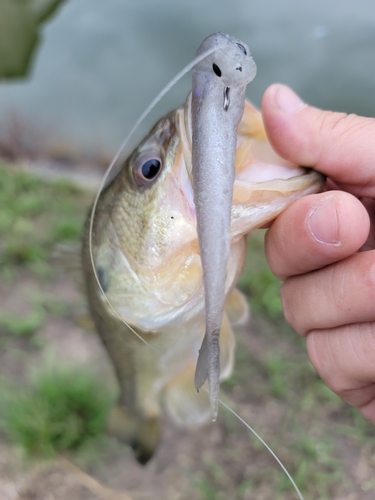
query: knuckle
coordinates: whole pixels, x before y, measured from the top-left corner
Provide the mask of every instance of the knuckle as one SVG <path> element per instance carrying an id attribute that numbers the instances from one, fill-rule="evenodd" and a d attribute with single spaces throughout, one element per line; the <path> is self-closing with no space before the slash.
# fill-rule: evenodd
<path id="1" fill-rule="evenodd" d="M 361 133 L 363 129 L 369 126 L 374 127 L 375 123 L 375 120 L 370 118 L 368 119 L 361 117 L 355 114 L 350 114 L 328 111 L 323 114 L 320 126 L 320 131 L 322 135 L 328 134 L 331 136 L 335 136 L 345 141 L 355 133 L 357 132 Z"/>
<path id="2" fill-rule="evenodd" d="M 374 380 L 374 368 L 373 361 L 375 349 L 375 322 L 350 325 L 344 325 L 333 329 L 317 330 L 310 330 L 307 335 L 307 349 L 310 360 L 316 371 L 329 388 L 339 396 L 345 400 L 351 399 L 354 391 L 365 387 Z"/>
<path id="3" fill-rule="evenodd" d="M 300 321 L 299 307 L 295 304 L 295 295 L 294 293 L 295 289 L 293 286 L 293 278 L 288 278 L 281 286 L 280 290 L 280 294 L 283 310 L 284 317 L 286 322 L 298 333 L 303 336 L 305 335 L 305 329 L 301 326 Z"/>
<path id="4" fill-rule="evenodd" d="M 375 118 L 361 117 L 355 114 L 349 114 L 330 111 L 326 111 L 319 117 L 320 121 L 318 125 L 318 129 L 319 137 L 329 137 L 330 139 L 329 143 L 321 142 L 319 150 L 319 158 L 328 155 L 334 154 L 332 148 L 332 144 L 336 144 L 338 150 L 344 149 L 348 150 L 348 144 L 353 143 L 356 137 L 363 137 L 364 134 L 369 133 L 373 134 L 375 130 Z"/>
<path id="5" fill-rule="evenodd" d="M 297 243 L 301 238 L 301 231 L 305 230 L 302 226 L 302 215 L 306 210 L 301 209 L 301 200 L 297 200 L 282 213 L 276 219 L 268 230 L 265 237 L 265 250 L 268 263 L 272 271 L 278 278 L 283 280 L 292 275 L 299 273 L 300 256 L 295 252 L 301 248 Z"/>
<path id="6" fill-rule="evenodd" d="M 275 221 L 266 233 L 265 238 L 265 252 L 268 264 L 271 270 L 279 279 L 283 279 L 286 277 L 287 259 L 288 249 L 287 251 L 285 240 L 282 229 L 282 227 L 280 231 L 280 224 Z"/>
<path id="7" fill-rule="evenodd" d="M 370 262 L 369 266 L 364 269 L 364 270 L 363 284 L 367 290 L 368 300 L 372 303 L 374 303 L 375 299 L 375 262 Z M 371 255 L 372 259 L 370 260 L 373 260 L 373 255 Z"/>
<path id="8" fill-rule="evenodd" d="M 309 357 L 312 364 L 318 374 L 328 387 L 335 393 L 340 396 L 344 394 L 347 388 L 345 384 L 345 378 L 340 367 L 337 363 L 335 353 L 331 351 L 329 342 L 326 331 L 316 330 L 310 330 L 307 335 L 307 348 Z"/>

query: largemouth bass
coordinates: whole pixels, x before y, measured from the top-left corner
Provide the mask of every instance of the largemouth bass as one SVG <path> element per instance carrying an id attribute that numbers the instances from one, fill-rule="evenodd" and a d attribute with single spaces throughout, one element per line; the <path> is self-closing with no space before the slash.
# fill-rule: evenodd
<path id="1" fill-rule="evenodd" d="M 90 215 L 85 227 L 83 242 L 83 266 L 90 308 L 96 327 L 112 361 L 119 383 L 119 399 L 109 419 L 109 431 L 132 446 L 139 461 L 144 464 L 152 455 L 160 438 L 161 397 L 174 420 L 183 425 L 201 424 L 209 419 L 211 412 L 210 398 L 205 391 L 196 392 L 194 378 L 198 355 L 206 331 L 205 298 L 202 264 L 197 228 L 197 209 L 195 205 L 192 172 L 193 127 L 194 119 L 192 97 L 190 93 L 183 107 L 168 114 L 156 123 L 148 135 L 129 156 L 116 176 L 99 195 L 92 221 L 92 261 L 90 253 Z M 232 326 L 247 317 L 247 301 L 235 287 L 244 265 L 246 250 L 246 236 L 249 232 L 270 222 L 292 202 L 299 197 L 321 190 L 325 180 L 320 174 L 290 164 L 276 155 L 268 143 L 260 112 L 247 101 L 237 130 L 235 162 L 232 182 L 229 233 L 229 246 L 225 270 L 217 269 L 218 274 L 224 272 L 223 291 L 225 301 L 220 330 L 220 379 L 228 378 L 232 370 L 235 344 Z M 211 186 L 203 184 L 200 197 L 212 197 Z M 215 224 L 207 211 L 202 217 Z"/>

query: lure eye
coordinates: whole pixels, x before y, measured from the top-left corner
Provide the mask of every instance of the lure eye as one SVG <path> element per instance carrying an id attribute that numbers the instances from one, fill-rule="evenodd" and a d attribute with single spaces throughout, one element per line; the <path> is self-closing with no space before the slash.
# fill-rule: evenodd
<path id="1" fill-rule="evenodd" d="M 236 43 L 237 47 L 242 51 L 244 55 L 247 55 L 247 52 L 245 48 L 242 44 Z"/>
<path id="2" fill-rule="evenodd" d="M 222 73 L 219 67 L 214 63 L 213 63 L 212 67 L 215 74 L 219 77 L 221 77 Z"/>
<path id="3" fill-rule="evenodd" d="M 141 155 L 135 162 L 134 166 L 133 175 L 136 182 L 139 186 L 143 186 L 150 183 L 157 177 L 161 170 L 162 164 L 160 156 L 155 155 L 149 156 Z"/>

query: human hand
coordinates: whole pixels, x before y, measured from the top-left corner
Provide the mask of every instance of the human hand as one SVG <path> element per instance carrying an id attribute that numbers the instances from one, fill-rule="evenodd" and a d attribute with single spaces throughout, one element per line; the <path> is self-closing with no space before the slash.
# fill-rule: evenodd
<path id="1" fill-rule="evenodd" d="M 268 136 L 275 150 L 283 157 L 299 165 L 314 168 L 327 176 L 327 187 L 337 189 L 305 197 L 295 202 L 277 218 L 268 231 L 266 237 L 266 251 L 268 262 L 274 274 L 283 280 L 281 294 L 285 318 L 299 334 L 306 337 L 308 354 L 316 370 L 329 387 L 349 404 L 357 407 L 364 416 L 375 423 L 375 186 L 375 119 L 324 111 L 305 105 L 287 86 L 273 85 L 265 93 L 262 104 L 262 112 Z"/>

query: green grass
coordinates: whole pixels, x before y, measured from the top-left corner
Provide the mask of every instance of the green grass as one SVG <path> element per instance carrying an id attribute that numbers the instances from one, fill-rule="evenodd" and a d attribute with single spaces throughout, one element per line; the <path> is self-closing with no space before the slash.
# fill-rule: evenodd
<path id="1" fill-rule="evenodd" d="M 45 319 L 45 310 L 41 307 L 37 307 L 25 317 L 3 313 L 0 314 L 0 328 L 2 331 L 3 335 L 7 333 L 19 336 L 29 336 L 36 332 L 40 328 L 43 323 Z"/>
<path id="2" fill-rule="evenodd" d="M 70 246 L 79 246 L 83 222 L 93 195 L 66 181 L 46 181 L 14 166 L 0 163 L 0 284 L 5 290 L 17 282 L 29 303 L 27 310 L 16 313 L 0 308 L 0 337 L 2 349 L 9 352 L 9 360 L 13 353 L 19 353 L 27 364 L 28 354 L 37 343 L 38 337 L 33 337 L 43 326 L 46 321 L 69 314 L 67 305 L 44 291 L 42 286 L 23 285 L 25 279 L 34 283 L 52 282 L 65 271 L 61 262 L 52 265 L 52 258 L 57 244 L 61 243 Z M 88 372 L 48 368 L 35 377 L 30 385 L 9 388 L 11 381 L 1 382 L 1 429 L 29 455 L 48 456 L 68 450 L 80 448 L 103 432 L 110 401 L 101 381 Z M 29 342 L 16 342 L 21 337 Z"/>
<path id="3" fill-rule="evenodd" d="M 243 335 L 239 336 L 234 375 L 221 385 L 226 393 L 224 400 L 239 413 L 251 409 L 246 419 L 281 458 L 308 500 L 337 498 L 336 494 L 358 495 L 357 465 L 364 462 L 371 466 L 375 452 L 373 438 L 374 428 L 330 391 L 316 374 L 308 360 L 303 341 L 283 321 L 279 293 L 280 283 L 269 270 L 263 252 L 263 231 L 257 231 L 249 237 L 248 257 L 240 286 L 249 299 L 252 312 L 251 325 Z M 27 365 L 33 339 L 46 322 L 75 318 L 71 306 L 46 293 L 46 284 L 56 284 L 56 277 L 66 274 L 65 265 L 53 254 L 59 242 L 74 247 L 79 245 L 84 218 L 93 196 L 65 182 L 47 182 L 31 175 L 0 164 L 0 290 L 22 284 L 25 277 L 36 284 L 29 301 L 29 309 L 19 316 L 0 307 L 0 332 L 2 352 L 8 349 L 8 362 L 13 356 Z M 26 389 L 21 383 L 9 390 L 9 380 L 0 379 L 0 417 L 2 430 L 30 456 L 49 456 L 71 449 L 75 458 L 82 457 L 83 462 L 91 463 L 94 457 L 106 467 L 111 453 L 123 455 L 124 449 L 112 451 L 113 442 L 105 439 L 102 433 L 111 398 L 103 390 L 103 382 L 86 371 L 53 370 L 48 369 L 39 374 Z M 186 471 L 191 477 L 191 498 L 205 500 L 227 498 L 238 500 L 257 498 L 271 498 L 275 500 L 291 500 L 296 498 L 290 483 L 273 459 L 235 417 L 221 408 L 216 431 L 217 442 L 200 450 L 196 466 Z M 360 487 L 365 491 L 375 491 L 375 484 L 370 476 Z"/>
<path id="4" fill-rule="evenodd" d="M 266 262 L 263 249 L 264 230 L 257 230 L 249 235 L 248 242 L 247 256 L 245 268 L 239 282 L 239 288 L 249 297 L 249 301 L 253 312 L 262 314 L 274 320 L 282 320 L 283 316 L 282 311 L 282 307 L 279 293 L 281 282 L 271 272 Z"/>
<path id="5" fill-rule="evenodd" d="M 103 432 L 112 398 L 104 388 L 102 382 L 90 372 L 65 368 L 54 369 L 48 368 L 36 376 L 31 386 L 26 389 L 18 388 L 13 391 L 9 391 L 3 398 L 6 402 L 6 406 L 1 427 L 9 436 L 13 442 L 21 446 L 29 456 L 36 456 L 48 457 L 69 450 L 76 450 L 98 436 Z"/>
<path id="6" fill-rule="evenodd" d="M 53 282 L 57 275 L 65 272 L 64 265 L 68 266 L 74 261 L 78 260 L 76 253 L 68 256 L 58 257 L 59 261 L 57 265 L 53 257 L 59 244 L 79 248 L 84 220 L 93 195 L 84 191 L 75 185 L 66 181 L 54 180 L 47 181 L 30 173 L 21 170 L 15 165 L 2 163 L 0 159 L 0 286 L 6 289 L 25 279 L 40 283 Z M 46 319 L 52 315 L 64 315 L 67 309 L 65 304 L 59 303 L 52 297 L 45 294 L 41 298 L 41 292 L 38 285 L 32 287 L 29 284 L 30 306 L 26 311 L 21 310 L 16 314 L 0 307 L 0 342 L 2 346 L 13 336 L 30 337 L 41 329 Z"/>
<path id="7" fill-rule="evenodd" d="M 40 178 L 33 175 L 8 166 L 6 169 L 0 162 L 0 268 L 20 264 L 33 264 L 35 269 L 37 263 L 45 263 L 50 254 L 51 250 L 56 243 L 68 243 L 77 242 L 81 236 L 83 220 L 82 215 L 82 199 L 90 199 L 80 188 L 66 181 L 47 182 Z"/>
<path id="8" fill-rule="evenodd" d="M 12 314 L 6 311 L 0 311 L 0 342 L 3 342 L 12 337 L 17 337 L 30 338 L 34 333 L 38 332 L 45 322 L 47 316 L 62 317 L 68 314 L 68 308 L 66 304 L 57 300 L 50 295 L 39 293 L 35 290 L 31 290 L 29 294 L 30 306 L 30 310 L 28 313 L 16 314 Z"/>
<path id="9" fill-rule="evenodd" d="M 22 283 L 25 277 L 41 283 L 48 281 L 53 283 L 57 276 L 65 272 L 60 260 L 57 265 L 51 260 L 57 244 L 61 243 L 70 246 L 79 246 L 81 237 L 83 221 L 93 195 L 66 181 L 48 181 L 0 161 L 0 266 L 1 286 L 10 287 L 18 280 Z M 22 447 L 28 455 L 48 456 L 68 450 L 81 448 L 89 441 L 102 433 L 111 399 L 103 387 L 103 382 L 87 371 L 64 368 L 54 369 L 48 368 L 38 374 L 29 386 L 21 385 L 9 387 L 13 380 L 1 384 L 1 417 L 2 429 L 14 443 Z M 47 319 L 66 316 L 69 312 L 67 306 L 37 286 L 23 289 L 29 303 L 27 310 L 18 314 L 0 308 L 0 331 L 2 348 L 9 349 L 9 354 L 16 352 L 24 355 L 27 363 L 27 353 L 37 344 L 34 336 L 43 326 Z M 29 342 L 21 344 L 16 341 L 21 337 Z"/>
<path id="10" fill-rule="evenodd" d="M 51 321 L 55 317 L 63 317 L 69 314 L 68 306 L 44 291 L 42 286 L 22 286 L 24 278 L 34 283 L 53 283 L 55 278 L 65 272 L 61 259 L 57 264 L 51 260 L 57 244 L 79 246 L 85 217 L 92 198 L 91 194 L 66 181 L 46 181 L 14 166 L 0 163 L 0 285 L 8 289 L 18 282 L 29 303 L 27 311 L 16 314 L 0 308 L 0 337 L 2 350 L 9 350 L 9 360 L 12 353 L 19 352 L 27 363 L 28 352 L 36 345 L 38 337 L 33 337 L 43 326 L 47 319 Z M 29 455 L 48 456 L 65 451 L 85 447 L 89 441 L 97 438 L 103 431 L 111 399 L 103 387 L 103 383 L 91 373 L 64 368 L 54 369 L 48 368 L 38 374 L 29 385 L 9 388 L 11 382 L 2 380 L 0 385 L 1 397 L 1 426 L 3 431 Z M 16 342 L 21 337 L 29 342 Z"/>
<path id="11" fill-rule="evenodd" d="M 241 415 L 243 405 L 253 407 L 252 416 L 245 419 L 267 442 L 283 462 L 307 500 L 336 498 L 335 493 L 340 486 L 356 492 L 352 476 L 354 470 L 347 469 L 348 465 L 343 458 L 342 450 L 347 450 L 351 465 L 356 462 L 366 446 L 366 456 L 371 457 L 375 450 L 375 444 L 372 439 L 375 428 L 355 410 L 349 407 L 322 382 L 308 360 L 304 346 L 296 334 L 285 326 L 279 329 L 279 320 L 265 328 L 264 319 L 257 314 L 247 335 L 258 337 L 256 344 L 262 344 L 261 354 L 243 346 L 244 339 L 239 337 L 234 374 L 230 380 L 223 383 L 223 388 L 230 393 L 229 398 L 235 398 L 240 404 L 228 403 Z M 297 498 L 290 482 L 260 442 L 250 434 L 246 434 L 241 424 L 232 421 L 222 414 L 221 421 L 229 435 L 243 436 L 232 444 L 227 443 L 226 470 L 231 470 L 231 477 L 237 477 L 236 481 L 228 482 L 228 487 L 213 474 L 211 467 L 206 465 L 202 472 L 197 490 L 200 499 L 210 498 L 210 491 L 219 491 L 236 500 L 262 497 L 283 500 Z M 247 464 L 251 464 L 250 472 L 243 474 Z M 370 480 L 365 487 L 375 489 Z M 236 452 L 230 453 L 231 445 Z M 266 484 L 269 492 L 264 491 Z"/>

